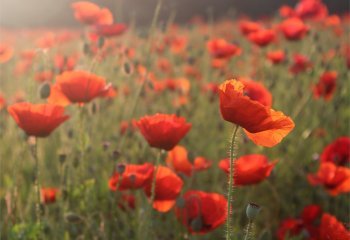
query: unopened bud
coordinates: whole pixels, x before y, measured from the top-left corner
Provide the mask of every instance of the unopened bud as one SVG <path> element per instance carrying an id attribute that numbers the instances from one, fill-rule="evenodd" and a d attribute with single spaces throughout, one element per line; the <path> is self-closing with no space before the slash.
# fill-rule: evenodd
<path id="1" fill-rule="evenodd" d="M 45 82 L 47 83 L 43 83 L 41 86 L 39 92 L 40 90 L 40 98 L 45 99 L 49 97 L 51 92 L 51 88 L 49 83 Z"/>
<path id="2" fill-rule="evenodd" d="M 254 220 L 260 211 L 261 209 L 262 208 L 258 205 L 253 203 L 249 203 L 247 206 L 246 210 L 246 214 L 249 220 Z"/>

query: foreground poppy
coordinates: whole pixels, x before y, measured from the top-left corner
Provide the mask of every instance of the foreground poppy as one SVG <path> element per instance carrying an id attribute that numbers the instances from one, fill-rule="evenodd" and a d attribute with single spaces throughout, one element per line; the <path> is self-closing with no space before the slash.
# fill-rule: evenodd
<path id="1" fill-rule="evenodd" d="M 42 203 L 47 204 L 54 203 L 56 200 L 56 195 L 59 190 L 56 188 L 41 188 L 41 199 Z"/>
<path id="2" fill-rule="evenodd" d="M 34 104 L 23 102 L 14 104 L 8 107 L 8 111 L 14 119 L 19 127 L 25 131 L 27 135 L 31 136 L 40 137 L 45 137 L 49 136 L 52 131 L 69 118 L 70 117 L 64 114 L 64 108 L 60 106 L 48 104 Z"/>
<path id="3" fill-rule="evenodd" d="M 347 230 L 342 223 L 337 220 L 337 218 L 329 214 L 325 213 L 322 217 L 320 227 L 320 240 L 350 240 L 350 231 Z"/>
<path id="4" fill-rule="evenodd" d="M 108 25 L 95 25 L 93 29 L 93 32 L 99 36 L 106 37 L 113 37 L 118 36 L 122 34 L 126 31 L 127 28 L 125 24 L 112 24 Z"/>
<path id="5" fill-rule="evenodd" d="M 112 24 L 113 22 L 113 16 L 111 12 L 106 8 L 101 8 L 97 5 L 91 2 L 83 1 L 79 1 L 81 2 L 76 2 L 71 5 L 74 11 L 74 17 L 80 22 L 88 25 L 105 24 Z"/>
<path id="6" fill-rule="evenodd" d="M 145 163 L 141 165 L 132 164 L 122 165 L 117 166 L 118 169 L 109 180 L 109 186 L 110 190 L 114 191 L 118 190 L 123 191 L 121 190 L 134 189 L 143 188 L 147 183 L 151 181 L 154 169 L 153 165 L 149 163 Z"/>
<path id="7" fill-rule="evenodd" d="M 201 191 L 191 190 L 185 193 L 180 199 L 184 201 L 183 203 L 177 205 L 175 209 L 175 213 L 180 222 L 192 233 L 196 233 L 203 234 L 212 231 L 217 228 L 221 225 L 226 221 L 227 207 L 227 200 L 223 195 L 215 193 L 209 193 Z"/>
<path id="8" fill-rule="evenodd" d="M 50 103 L 62 105 L 67 105 L 67 103 L 78 103 L 80 104 L 89 102 L 95 98 L 103 96 L 109 89 L 110 85 L 106 84 L 105 79 L 101 77 L 85 71 L 78 70 L 76 71 L 67 71 L 56 77 L 56 83 L 52 86 L 50 98 L 49 96 L 48 101 Z"/>
<path id="9" fill-rule="evenodd" d="M 308 174 L 307 178 L 311 185 L 322 185 L 330 195 L 334 196 L 338 195 L 342 193 L 346 193 L 350 192 L 350 169 L 346 167 L 337 167 L 334 163 L 330 162 L 322 162 L 319 169 L 317 173 L 313 174 Z"/>
<path id="10" fill-rule="evenodd" d="M 237 46 L 234 44 L 229 43 L 224 39 L 213 39 L 215 40 L 208 41 L 207 44 L 207 48 L 211 56 L 215 58 L 220 58 L 218 59 L 225 58 L 223 59 L 229 58 L 233 56 L 238 55 L 241 53 L 241 49 Z"/>
<path id="11" fill-rule="evenodd" d="M 262 181 L 268 177 L 271 173 L 277 161 L 272 161 L 274 162 L 269 163 L 267 157 L 263 155 L 257 154 L 253 154 L 249 155 L 244 155 L 234 161 L 235 166 L 234 181 L 235 185 L 249 185 L 256 184 Z M 230 163 L 229 159 L 224 159 L 219 162 L 219 167 L 228 174 L 229 173 Z"/>
<path id="12" fill-rule="evenodd" d="M 155 186 L 155 194 L 153 204 L 153 208 L 160 212 L 167 212 L 175 205 L 176 199 L 180 193 L 183 185 L 183 181 L 168 167 L 158 166 L 156 167 Z M 151 198 L 152 186 L 153 181 L 149 181 L 147 185 L 145 186 L 144 191 L 147 196 Z"/>
<path id="13" fill-rule="evenodd" d="M 228 80 L 219 86 L 220 105 L 220 109 L 222 116 L 225 120 L 243 127 L 247 135 L 255 144 L 264 146 L 271 147 L 279 143 L 294 127 L 294 122 L 288 117 L 281 112 L 277 112 L 265 106 L 259 102 L 255 101 L 244 95 L 244 86 L 241 82 L 234 80 Z"/>
<path id="14" fill-rule="evenodd" d="M 330 144 L 326 146 L 321 155 L 321 162 L 332 162 L 338 166 L 342 166 L 346 165 L 350 163 L 350 138 L 348 137 L 340 137 L 335 140 Z"/>
<path id="15" fill-rule="evenodd" d="M 259 102 L 265 106 L 270 107 L 271 107 L 272 103 L 272 97 L 271 93 L 267 90 L 263 84 L 249 79 L 242 78 L 238 79 L 244 84 L 244 94 L 250 98 L 252 100 L 258 101 Z"/>
<path id="16" fill-rule="evenodd" d="M 334 93 L 336 89 L 336 85 L 337 75 L 338 75 L 336 71 L 326 71 L 328 72 L 324 72 L 320 78 L 318 83 L 313 87 L 313 90 L 315 98 L 319 98 L 322 97 L 326 100 L 330 100 L 333 96 Z"/>
<path id="17" fill-rule="evenodd" d="M 298 18 L 290 18 L 286 20 L 285 20 L 281 23 L 280 28 L 284 35 L 286 39 L 291 40 L 299 40 L 303 38 L 305 36 L 309 29 L 304 23 L 303 21 Z"/>
<path id="18" fill-rule="evenodd" d="M 176 115 L 162 114 L 157 113 L 156 115 L 142 117 L 139 121 L 136 122 L 136 126 L 138 127 L 142 134 L 152 148 L 153 147 L 163 149 L 168 151 L 174 148 L 185 135 L 187 134 L 191 127 L 191 124 L 186 122 L 185 118 L 181 117 L 177 117 Z"/>
<path id="19" fill-rule="evenodd" d="M 186 149 L 182 146 L 176 146 L 170 151 L 168 153 L 166 160 L 167 165 L 176 171 L 185 174 L 186 176 L 190 176 L 192 175 L 193 167 L 192 163 L 191 163 L 188 158 L 188 153 Z"/>

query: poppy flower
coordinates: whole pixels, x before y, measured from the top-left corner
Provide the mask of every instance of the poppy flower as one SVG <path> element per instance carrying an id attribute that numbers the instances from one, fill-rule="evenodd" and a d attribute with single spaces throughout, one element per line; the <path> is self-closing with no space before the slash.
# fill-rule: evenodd
<path id="1" fill-rule="evenodd" d="M 243 20 L 239 22 L 239 26 L 240 30 L 243 35 L 247 36 L 251 33 L 255 32 L 261 29 L 262 28 L 261 24 L 258 23 L 253 21 Z"/>
<path id="2" fill-rule="evenodd" d="M 224 120 L 225 120 L 243 127 L 247 135 L 255 144 L 264 146 L 271 147 L 279 143 L 294 127 L 294 122 L 288 117 L 281 112 L 275 111 L 257 101 L 252 100 L 248 96 L 244 96 L 244 86 L 241 82 L 234 80 L 228 80 L 219 86 L 220 108 L 221 114 Z"/>
<path id="3" fill-rule="evenodd" d="M 330 100 L 333 96 L 334 93 L 336 89 L 336 85 L 337 77 L 338 75 L 336 71 L 326 71 L 328 72 L 324 72 L 320 78 L 318 83 L 313 87 L 314 97 L 317 98 L 323 97 L 326 100 Z"/>
<path id="4" fill-rule="evenodd" d="M 279 8 L 279 13 L 281 17 L 286 18 L 290 17 L 295 16 L 295 14 L 294 9 L 287 5 L 284 5 Z"/>
<path id="5" fill-rule="evenodd" d="M 249 40 L 260 47 L 264 47 L 270 44 L 271 42 L 275 40 L 276 35 L 274 30 L 268 29 L 261 29 L 259 30 L 249 34 L 248 37 Z"/>
<path id="6" fill-rule="evenodd" d="M 14 104 L 8 107 L 8 111 L 15 121 L 20 128 L 25 131 L 27 135 L 31 136 L 40 137 L 45 137 L 49 136 L 52 131 L 69 118 L 70 117 L 64 114 L 64 108 L 60 106 L 48 104 L 34 104 L 23 102 Z"/>
<path id="7" fill-rule="evenodd" d="M 85 103 L 89 102 L 95 98 L 103 96 L 109 89 L 110 85 L 106 84 L 105 79 L 101 77 L 85 71 L 78 70 L 76 71 L 67 71 L 56 77 L 56 83 L 52 87 L 52 93 L 48 99 L 49 103 L 54 103 L 60 105 L 64 103 Z"/>
<path id="8" fill-rule="evenodd" d="M 93 32 L 99 36 L 106 37 L 113 37 L 118 36 L 122 34 L 126 31 L 127 28 L 125 24 L 111 24 L 107 25 L 95 25 L 93 28 Z"/>
<path id="9" fill-rule="evenodd" d="M 259 183 L 265 179 L 271 174 L 272 170 L 277 162 L 277 160 L 270 163 L 269 164 L 266 156 L 258 154 L 252 154 L 250 155 L 246 155 L 239 158 L 235 160 L 234 165 L 235 163 L 235 168 L 234 185 L 250 185 Z M 219 167 L 228 174 L 229 172 L 230 164 L 229 159 L 224 159 L 219 162 Z"/>
<path id="10" fill-rule="evenodd" d="M 110 190 L 114 191 L 119 190 L 121 191 L 129 189 L 134 189 L 143 188 L 147 183 L 151 181 L 154 169 L 153 165 L 149 163 L 145 163 L 141 165 L 131 164 L 121 165 L 117 166 L 118 169 L 109 180 L 109 186 Z"/>
<path id="11" fill-rule="evenodd" d="M 350 238 L 350 231 L 348 231 L 342 223 L 337 220 L 337 218 L 327 213 L 323 214 L 323 215 L 321 219 L 320 230 L 320 240 L 349 240 Z"/>
<path id="12" fill-rule="evenodd" d="M 343 166 L 349 163 L 350 163 L 350 138 L 348 137 L 340 137 L 335 140 L 330 144 L 326 146 L 321 155 L 321 162 L 332 162 L 337 165 L 339 166 Z"/>
<path id="13" fill-rule="evenodd" d="M 6 100 L 2 93 L 0 93 L 0 112 L 6 105 Z"/>
<path id="14" fill-rule="evenodd" d="M 183 181 L 168 167 L 158 166 L 156 168 L 155 185 L 155 194 L 153 204 L 153 208 L 160 212 L 167 212 L 176 204 L 176 199 L 180 193 L 183 185 Z M 144 187 L 144 191 L 147 196 L 151 198 L 152 186 L 153 181 L 149 181 L 147 185 Z"/>
<path id="15" fill-rule="evenodd" d="M 54 203 L 56 200 L 56 196 L 59 190 L 56 188 L 41 188 L 41 202 L 45 204 L 47 204 Z"/>
<path id="16" fill-rule="evenodd" d="M 251 100 L 254 100 L 259 102 L 265 106 L 270 107 L 271 107 L 272 103 L 272 97 L 271 93 L 267 90 L 263 84 L 252 80 L 250 79 L 243 78 L 239 78 L 239 81 L 243 83 L 244 85 L 244 95 L 248 96 Z"/>
<path id="17" fill-rule="evenodd" d="M 300 235 L 302 231 L 306 231 L 310 237 L 310 239 L 318 239 L 319 231 L 316 225 L 317 219 L 321 218 L 322 211 L 319 205 L 307 205 L 303 210 L 299 218 L 288 218 L 282 221 L 277 231 L 277 240 L 285 240 L 287 236 L 294 237 Z"/>
<path id="18" fill-rule="evenodd" d="M 284 61 L 285 59 L 285 52 L 282 50 L 274 50 L 276 51 L 271 51 L 267 53 L 267 58 L 274 64 L 278 64 Z"/>
<path id="19" fill-rule="evenodd" d="M 295 14 L 299 17 L 303 19 L 307 19 L 318 20 L 324 19 L 328 14 L 328 10 L 326 6 L 326 5 L 323 4 L 321 0 L 300 0 L 296 6 L 295 9 Z"/>
<path id="20" fill-rule="evenodd" d="M 301 54 L 294 54 L 293 57 L 293 64 L 289 69 L 290 72 L 294 74 L 297 74 L 305 71 L 311 68 L 312 66 L 312 65 L 309 59 L 305 56 Z"/>
<path id="21" fill-rule="evenodd" d="M 80 1 L 78 2 L 72 3 L 72 7 L 74 11 L 74 17 L 80 22 L 88 25 L 105 24 L 112 24 L 113 22 L 113 16 L 111 12 L 106 8 L 101 8 L 97 5 L 93 3 L 85 1 Z"/>
<path id="22" fill-rule="evenodd" d="M 191 124 L 186 122 L 186 119 L 182 117 L 177 117 L 176 115 L 162 114 L 157 113 L 156 115 L 142 117 L 139 121 L 136 122 L 136 126 L 138 127 L 142 134 L 152 148 L 153 147 L 163 149 L 168 151 L 174 148 L 180 141 L 188 132 L 191 128 Z"/>
<path id="23" fill-rule="evenodd" d="M 12 47 L 8 45 L 0 43 L 0 64 L 6 63 L 7 62 L 12 58 L 13 54 L 14 51 Z"/>
<path id="24" fill-rule="evenodd" d="M 318 185 L 322 185 L 330 195 L 334 196 L 338 195 L 342 193 L 346 193 L 350 192 L 350 169 L 346 167 L 337 166 L 331 162 L 321 162 L 320 167 L 317 173 L 313 174 L 308 174 L 307 178 L 310 184 L 314 186 Z"/>
<path id="25" fill-rule="evenodd" d="M 170 151 L 168 153 L 166 160 L 167 165 L 176 171 L 185 174 L 186 176 L 190 176 L 192 175 L 193 167 L 192 163 L 189 161 L 188 157 L 188 153 L 185 147 L 181 146 L 176 146 Z"/>
<path id="26" fill-rule="evenodd" d="M 303 38 L 305 36 L 309 29 L 304 23 L 303 21 L 298 18 L 290 18 L 285 20 L 281 23 L 280 28 L 286 39 L 291 40 L 299 40 Z"/>
<path id="27" fill-rule="evenodd" d="M 233 56 L 238 55 L 241 53 L 241 49 L 237 46 L 228 42 L 224 39 L 214 39 L 207 42 L 207 48 L 209 52 L 210 55 L 215 58 L 221 59 L 230 58 Z"/>
<path id="28" fill-rule="evenodd" d="M 180 222 L 192 233 L 200 234 L 204 234 L 208 232 L 212 231 L 217 228 L 221 225 L 226 221 L 227 211 L 226 212 L 227 204 L 227 200 L 223 195 L 215 193 L 209 193 L 201 191 L 191 190 L 185 193 L 180 199 L 183 199 L 184 203 L 179 206 L 177 205 L 175 209 L 175 213 Z"/>
<path id="29" fill-rule="evenodd" d="M 200 156 L 199 156 L 194 159 L 194 168 L 196 171 L 200 171 L 208 169 L 212 164 L 212 162 L 205 158 Z"/>

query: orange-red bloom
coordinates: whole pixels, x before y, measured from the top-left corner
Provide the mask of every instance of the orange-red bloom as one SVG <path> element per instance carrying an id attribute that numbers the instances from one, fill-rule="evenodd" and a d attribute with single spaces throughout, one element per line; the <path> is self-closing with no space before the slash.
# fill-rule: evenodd
<path id="1" fill-rule="evenodd" d="M 248 37 L 249 40 L 255 44 L 261 47 L 264 47 L 271 43 L 271 42 L 275 40 L 276 35 L 274 30 L 268 29 L 261 29 L 259 30 L 249 34 Z"/>
<path id="2" fill-rule="evenodd" d="M 8 107 L 8 111 L 14 119 L 19 127 L 25 131 L 27 135 L 38 137 L 47 137 L 52 131 L 69 118 L 70 117 L 64 114 L 64 108 L 60 106 L 48 104 L 33 104 L 24 102 L 14 104 Z"/>
<path id="3" fill-rule="evenodd" d="M 221 59 L 224 58 L 229 58 L 233 56 L 238 55 L 241 53 L 241 49 L 237 46 L 234 44 L 229 43 L 224 39 L 214 39 L 207 42 L 207 48 L 209 52 L 212 57 Z"/>
<path id="4" fill-rule="evenodd" d="M 151 181 L 154 169 L 153 165 L 149 163 L 144 163 L 146 164 L 138 165 L 134 164 L 120 165 L 117 166 L 117 169 L 113 175 L 109 180 L 109 186 L 110 190 L 114 191 L 118 190 L 123 191 L 121 190 L 134 189 L 143 188 L 147 183 Z"/>
<path id="5" fill-rule="evenodd" d="M 305 56 L 301 54 L 294 54 L 293 57 L 293 64 L 290 68 L 289 71 L 294 74 L 299 74 L 297 73 L 303 72 L 311 68 L 312 66 L 312 65 L 309 59 Z"/>
<path id="6" fill-rule="evenodd" d="M 318 83 L 313 87 L 314 97 L 317 98 L 323 97 L 326 100 L 330 100 L 333 96 L 334 93 L 336 89 L 336 85 L 337 77 L 338 75 L 336 71 L 326 71 L 328 72 L 324 72 L 320 78 Z"/>
<path id="7" fill-rule="evenodd" d="M 252 100 L 258 101 L 259 102 L 265 106 L 270 107 L 271 107 L 272 103 L 272 97 L 271 93 L 267 90 L 263 84 L 252 80 L 250 79 L 243 78 L 239 78 L 240 82 L 244 83 L 244 88 L 243 93 L 247 96 Z"/>
<path id="8" fill-rule="evenodd" d="M 348 231 L 342 223 L 337 220 L 337 218 L 329 214 L 325 213 L 322 217 L 320 227 L 320 235 L 319 240 L 350 240 L 350 231 Z"/>
<path id="9" fill-rule="evenodd" d="M 331 162 L 322 162 L 319 169 L 317 173 L 308 175 L 308 180 L 311 185 L 322 185 L 330 195 L 334 196 L 338 195 L 342 193 L 346 193 L 350 192 L 350 169 L 346 167 L 337 166 Z"/>
<path id="10" fill-rule="evenodd" d="M 127 28 L 125 24 L 111 24 L 107 25 L 95 25 L 93 29 L 93 32 L 100 36 L 107 37 L 113 37 L 118 36 L 122 34 L 126 31 Z"/>
<path id="11" fill-rule="evenodd" d="M 181 117 L 177 117 L 176 115 L 162 114 L 157 113 L 156 115 L 142 117 L 136 124 L 140 131 L 151 147 L 163 149 L 168 151 L 174 148 L 186 134 L 187 134 L 191 127 L 191 124 L 186 122 L 185 118 Z"/>
<path id="12" fill-rule="evenodd" d="M 56 188 L 41 188 L 41 202 L 45 204 L 55 203 L 54 202 L 56 201 L 56 197 L 57 193 L 59 190 Z"/>
<path id="13" fill-rule="evenodd" d="M 271 147 L 279 143 L 294 127 L 294 122 L 288 117 L 281 112 L 277 112 L 262 104 L 249 98 L 248 96 L 244 96 L 244 91 L 243 93 L 244 86 L 241 82 L 234 80 L 228 80 L 219 86 L 220 106 L 220 110 L 223 118 L 228 121 L 243 127 L 247 135 L 255 144 L 264 146 Z"/>
<path id="14" fill-rule="evenodd" d="M 14 50 L 13 49 L 11 46 L 0 43 L 0 64 L 6 63 L 8 61 L 12 58 Z"/>
<path id="15" fill-rule="evenodd" d="M 155 193 L 153 205 L 153 208 L 160 212 L 167 212 L 175 205 L 176 199 L 180 193 L 183 185 L 183 181 L 168 167 L 158 166 L 157 168 L 156 166 Z M 149 181 L 147 185 L 145 186 L 144 191 L 149 198 L 151 196 L 152 184 L 153 181 Z"/>
<path id="16" fill-rule="evenodd" d="M 255 32 L 261 29 L 261 24 L 260 24 L 256 22 L 245 20 L 241 21 L 239 23 L 240 32 L 241 31 L 243 35 L 247 36 L 251 33 Z"/>
<path id="17" fill-rule="evenodd" d="M 227 207 L 227 200 L 223 195 L 215 193 L 209 193 L 201 191 L 191 190 L 185 193 L 183 197 L 184 203 L 176 206 L 175 211 L 177 217 L 182 224 L 192 233 L 196 233 L 203 234 L 211 231 L 217 228 L 225 222 L 227 213 L 226 209 Z"/>
<path id="18" fill-rule="evenodd" d="M 49 103 L 59 104 L 64 106 L 70 103 L 85 103 L 89 102 L 95 98 L 103 96 L 109 89 L 110 85 L 106 84 L 105 79 L 101 77 L 88 72 L 82 71 L 67 71 L 56 77 L 56 83 L 52 86 L 51 93 L 50 97 L 48 99 Z"/>
<path id="19" fill-rule="evenodd" d="M 278 64 L 284 61 L 285 59 L 285 52 L 282 50 L 274 50 L 276 51 L 271 51 L 267 53 L 267 58 L 274 64 Z"/>
<path id="20" fill-rule="evenodd" d="M 271 173 L 274 167 L 278 160 L 268 163 L 268 160 L 266 156 L 258 154 L 252 154 L 250 155 L 246 155 L 239 158 L 234 162 L 235 166 L 235 174 L 234 181 L 235 185 L 247 185 L 256 184 L 262 181 L 268 177 Z M 219 167 L 227 173 L 229 173 L 229 159 L 224 159 L 219 162 Z"/>
<path id="21" fill-rule="evenodd" d="M 328 14 L 328 10 L 326 6 L 326 5 L 323 4 L 321 0 L 300 0 L 296 7 L 295 8 L 295 12 L 297 16 L 303 19 L 307 19 L 320 20 L 324 19 Z"/>
<path id="22" fill-rule="evenodd" d="M 309 29 L 304 23 L 303 21 L 298 18 L 290 18 L 285 20 L 284 20 L 280 26 L 280 28 L 284 35 L 288 40 L 299 40 L 303 38 L 305 36 Z"/>
<path id="23" fill-rule="evenodd" d="M 166 160 L 167 165 L 176 171 L 184 174 L 188 176 L 192 176 L 193 166 L 191 162 L 190 162 L 188 158 L 188 154 L 186 148 L 182 146 L 176 146 L 170 151 L 168 153 Z"/>
<path id="24" fill-rule="evenodd" d="M 337 165 L 339 166 L 343 166 L 349 163 L 350 163 L 350 138 L 348 137 L 339 137 L 330 144 L 326 146 L 321 155 L 321 162 L 332 162 Z"/>
<path id="25" fill-rule="evenodd" d="M 112 24 L 113 22 L 113 16 L 111 12 L 106 8 L 101 8 L 95 4 L 90 2 L 84 1 L 79 1 L 81 2 L 76 2 L 71 5 L 74 11 L 74 17 L 80 22 L 88 25 L 105 24 Z"/>

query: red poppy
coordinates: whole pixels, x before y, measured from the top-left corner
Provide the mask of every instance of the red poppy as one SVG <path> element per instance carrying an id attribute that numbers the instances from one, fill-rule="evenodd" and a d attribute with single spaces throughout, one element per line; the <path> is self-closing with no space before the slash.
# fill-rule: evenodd
<path id="1" fill-rule="evenodd" d="M 101 8 L 95 4 L 90 2 L 84 1 L 79 1 L 81 2 L 76 2 L 71 5 L 74 11 L 74 17 L 80 22 L 88 25 L 105 24 L 112 24 L 113 22 L 113 16 L 111 12 L 106 8 Z"/>
<path id="2" fill-rule="evenodd" d="M 14 51 L 12 47 L 8 45 L 0 43 L 0 64 L 6 63 L 7 62 L 12 58 L 13 54 Z"/>
<path id="3" fill-rule="evenodd" d="M 185 174 L 186 176 L 190 176 L 192 175 L 193 167 L 192 163 L 190 162 L 188 158 L 188 154 L 186 148 L 182 146 L 176 146 L 170 151 L 168 153 L 166 160 L 167 165 L 176 171 Z"/>
<path id="4" fill-rule="evenodd" d="M 259 183 L 267 178 L 271 173 L 274 167 L 278 160 L 268 163 L 268 160 L 266 156 L 258 154 L 252 154 L 250 155 L 246 155 L 239 158 L 235 161 L 235 170 L 234 185 L 250 185 Z M 228 174 L 229 172 L 230 164 L 229 159 L 224 159 L 219 162 L 219 167 L 223 170 Z"/>
<path id="5" fill-rule="evenodd" d="M 307 178 L 310 184 L 315 186 L 316 185 L 322 185 L 330 195 L 334 196 L 338 195 L 342 193 L 346 193 L 350 192 L 350 169 L 346 167 L 337 166 L 331 162 L 322 162 L 319 169 L 317 173 L 313 174 L 308 174 Z"/>
<path id="6" fill-rule="evenodd" d="M 244 85 L 244 95 L 248 96 L 251 100 L 254 100 L 259 102 L 265 106 L 270 107 L 271 107 L 272 103 L 272 97 L 271 93 L 267 90 L 263 84 L 246 78 L 239 78 L 239 81 L 243 83 Z"/>
<path id="7" fill-rule="evenodd" d="M 337 218 L 327 213 L 324 213 L 322 217 L 320 227 L 320 240 L 350 240 L 350 231 L 348 231 L 342 223 L 337 220 Z"/>
<path id="8" fill-rule="evenodd" d="M 226 58 L 230 58 L 233 56 L 238 55 L 241 53 L 241 49 L 237 46 L 234 44 L 229 43 L 224 39 L 214 39 L 207 42 L 207 48 L 211 56 L 215 58 L 222 59 Z"/>
<path id="9" fill-rule="evenodd" d="M 299 40 L 303 38 L 305 36 L 309 29 L 304 23 L 303 21 L 298 18 L 293 17 L 295 18 L 291 18 L 284 20 L 280 26 L 280 28 L 284 35 L 288 40 Z"/>
<path id="10" fill-rule="evenodd" d="M 279 13 L 281 17 L 286 18 L 291 17 L 295 15 L 294 9 L 287 5 L 284 5 L 279 8 Z"/>
<path id="11" fill-rule="evenodd" d="M 153 204 L 153 208 L 160 212 L 167 212 L 175 205 L 176 199 L 180 193 L 183 185 L 183 181 L 168 167 L 158 166 L 156 169 L 155 190 L 155 194 Z M 145 193 L 149 198 L 151 196 L 152 184 L 153 181 L 149 181 L 144 189 Z"/>
<path id="12" fill-rule="evenodd" d="M 6 105 L 6 100 L 3 95 L 4 94 L 0 93 L 0 112 Z"/>
<path id="13" fill-rule="evenodd" d="M 312 66 L 312 65 L 309 59 L 305 56 L 301 54 L 294 54 L 293 59 L 293 64 L 290 68 L 289 71 L 294 74 L 299 74 L 297 73 L 303 72 L 311 68 Z"/>
<path id="14" fill-rule="evenodd" d="M 323 4 L 321 0 L 300 0 L 298 4 L 297 4 L 295 8 L 295 12 L 297 16 L 303 19 L 308 19 L 319 20 L 323 19 L 328 15 L 328 11 L 327 6 Z"/>
<path id="15" fill-rule="evenodd" d="M 210 161 L 207 159 L 203 157 L 199 156 L 194 159 L 194 168 L 196 171 L 200 171 L 208 169 L 212 165 L 212 161 Z"/>
<path id="16" fill-rule="evenodd" d="M 241 30 L 242 34 L 247 36 L 251 33 L 255 32 L 261 29 L 262 28 L 261 24 L 256 22 L 245 20 L 241 21 L 239 23 L 240 32 Z"/>
<path id="17" fill-rule="evenodd" d="M 228 121 L 243 127 L 248 137 L 256 144 L 264 146 L 271 147 L 279 143 L 294 127 L 294 122 L 288 117 L 281 112 L 277 112 L 262 104 L 249 98 L 248 96 L 244 96 L 244 91 L 243 93 L 244 86 L 241 82 L 234 80 L 228 80 L 219 86 L 220 106 L 220 110 L 223 118 Z"/>
<path id="18" fill-rule="evenodd" d="M 271 43 L 271 42 L 275 40 L 276 35 L 274 30 L 268 29 L 261 29 L 257 31 L 249 34 L 248 37 L 249 40 L 255 44 L 261 47 L 264 47 Z"/>
<path id="19" fill-rule="evenodd" d="M 317 205 L 308 205 L 310 206 L 306 206 L 303 210 L 300 218 L 288 218 L 284 220 L 283 220 L 278 229 L 277 234 L 277 239 L 280 240 L 285 240 L 287 236 L 292 237 L 294 237 L 300 235 L 303 230 L 307 232 L 310 237 L 310 239 L 318 239 L 318 237 L 319 233 L 318 228 L 315 224 L 317 219 L 321 216 L 322 212 L 321 208 Z"/>
<path id="20" fill-rule="evenodd" d="M 45 204 L 47 204 L 54 203 L 56 200 L 56 195 L 59 190 L 56 188 L 41 188 L 41 202 Z"/>
<path id="21" fill-rule="evenodd" d="M 109 89 L 110 85 L 106 84 L 105 79 L 101 77 L 88 72 L 82 71 L 68 71 L 61 74 L 56 77 L 56 83 L 52 87 L 51 95 L 48 99 L 49 103 L 53 103 L 61 105 L 67 104 L 67 102 L 76 103 L 85 103 L 89 102 L 95 98 L 103 96 Z"/>
<path id="22" fill-rule="evenodd" d="M 34 104 L 23 102 L 14 104 L 8 107 L 8 111 L 14 119 L 19 127 L 25 131 L 27 135 L 31 136 L 40 137 L 47 137 L 52 131 L 69 118 L 70 117 L 64 114 L 64 108 L 60 106 L 48 104 Z"/>
<path id="23" fill-rule="evenodd" d="M 337 165 L 340 166 L 344 166 L 349 163 L 350 163 L 350 138 L 348 137 L 339 137 L 330 144 L 326 146 L 321 155 L 321 162 L 332 162 Z"/>
<path id="24" fill-rule="evenodd" d="M 168 151 L 174 148 L 180 141 L 188 132 L 191 128 L 191 124 L 186 122 L 186 119 L 182 117 L 177 117 L 176 115 L 162 114 L 157 113 L 156 115 L 143 117 L 138 121 L 136 122 L 136 126 L 138 127 L 142 134 L 152 148 L 153 147 L 163 149 Z"/>
<path id="25" fill-rule="evenodd" d="M 336 85 L 337 77 L 338 75 L 336 71 L 326 71 L 328 72 L 324 72 L 321 76 L 318 83 L 313 87 L 314 97 L 317 98 L 323 97 L 326 100 L 330 100 L 333 96 L 334 93 L 336 89 Z"/>
<path id="26" fill-rule="evenodd" d="M 131 164 L 121 165 L 117 166 L 118 169 L 109 180 L 109 186 L 110 190 L 114 191 L 118 190 L 123 191 L 121 190 L 134 189 L 143 188 L 147 183 L 151 181 L 154 169 L 153 165 L 149 163 L 145 163 L 141 165 Z"/>
<path id="27" fill-rule="evenodd" d="M 227 210 L 226 212 L 227 204 L 227 200 L 223 195 L 215 193 L 209 193 L 201 191 L 191 190 L 185 193 L 180 199 L 183 198 L 184 202 L 181 207 L 177 205 L 175 209 L 175 213 L 180 222 L 192 233 L 203 234 L 212 231 L 222 225 L 226 220 Z"/>
<path id="28" fill-rule="evenodd" d="M 93 32 L 100 36 L 107 37 L 113 37 L 118 36 L 122 34 L 126 31 L 127 28 L 125 24 L 111 24 L 107 25 L 95 25 L 93 28 Z"/>
<path id="29" fill-rule="evenodd" d="M 267 53 L 267 58 L 274 64 L 278 64 L 284 61 L 285 59 L 285 52 L 282 50 L 274 50 L 276 51 L 271 51 Z"/>

